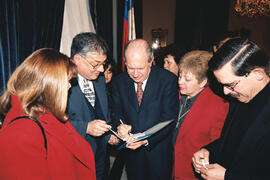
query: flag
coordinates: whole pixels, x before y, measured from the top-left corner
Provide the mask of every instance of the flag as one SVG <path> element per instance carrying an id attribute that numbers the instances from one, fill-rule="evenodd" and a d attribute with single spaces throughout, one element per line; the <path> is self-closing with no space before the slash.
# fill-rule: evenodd
<path id="1" fill-rule="evenodd" d="M 65 0 L 64 18 L 63 23 L 61 39 L 60 47 L 60 51 L 68 56 L 70 55 L 71 44 L 72 42 L 73 37 L 79 33 L 84 32 L 95 32 L 94 26 L 92 20 L 91 15 L 88 9 L 88 1 L 82 0 Z"/>
<path id="2" fill-rule="evenodd" d="M 134 10 L 133 1 L 131 0 L 125 0 L 125 7 L 123 23 L 123 31 L 122 48 L 122 71 L 126 70 L 125 69 L 124 54 L 124 49 L 127 42 L 131 40 L 136 39 L 135 25 Z"/>

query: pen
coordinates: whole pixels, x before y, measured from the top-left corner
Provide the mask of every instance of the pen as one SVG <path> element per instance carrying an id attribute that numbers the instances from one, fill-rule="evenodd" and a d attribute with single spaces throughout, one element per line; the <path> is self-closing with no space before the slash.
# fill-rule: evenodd
<path id="1" fill-rule="evenodd" d="M 116 132 L 114 131 L 110 128 L 109 130 L 115 135 L 123 141 L 125 141 L 125 139 Z"/>
<path id="2" fill-rule="evenodd" d="M 123 124 L 124 124 L 122 120 L 120 118 L 120 123 Z"/>
<path id="3" fill-rule="evenodd" d="M 119 120 L 121 124 L 124 124 L 122 120 L 121 119 Z M 129 135 L 132 135 L 132 133 L 128 132 Z"/>

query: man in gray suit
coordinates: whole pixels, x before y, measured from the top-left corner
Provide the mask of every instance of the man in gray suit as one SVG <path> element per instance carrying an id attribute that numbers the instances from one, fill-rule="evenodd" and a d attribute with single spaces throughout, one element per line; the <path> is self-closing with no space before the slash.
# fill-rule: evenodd
<path id="1" fill-rule="evenodd" d="M 72 80 L 72 85 L 69 96 L 67 111 L 70 121 L 77 131 L 88 141 L 92 148 L 95 155 L 96 170 L 97 180 L 103 180 L 106 176 L 107 169 L 106 148 L 107 142 L 111 144 L 116 144 L 118 141 L 116 137 L 106 133 L 111 127 L 108 123 L 108 106 L 105 81 L 104 76 L 100 76 L 100 73 L 104 71 L 104 65 L 107 58 L 107 46 L 105 41 L 95 33 L 85 32 L 87 33 L 80 33 L 73 38 L 71 49 L 71 58 L 74 64 L 76 65 L 78 73 L 78 77 Z"/>

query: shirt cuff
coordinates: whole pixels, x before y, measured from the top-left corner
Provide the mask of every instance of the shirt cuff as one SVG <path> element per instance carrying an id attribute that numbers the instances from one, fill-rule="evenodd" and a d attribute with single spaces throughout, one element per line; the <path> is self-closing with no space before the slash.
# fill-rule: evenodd
<path id="1" fill-rule="evenodd" d="M 144 146 L 148 146 L 149 145 L 148 140 L 147 141 L 144 145 Z"/>

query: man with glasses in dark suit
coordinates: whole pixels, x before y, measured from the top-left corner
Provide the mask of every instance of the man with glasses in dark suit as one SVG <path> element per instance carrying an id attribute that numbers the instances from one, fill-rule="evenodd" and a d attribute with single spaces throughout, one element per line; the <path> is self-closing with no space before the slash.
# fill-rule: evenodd
<path id="1" fill-rule="evenodd" d="M 73 39 L 71 49 L 71 58 L 77 68 L 78 73 L 78 77 L 72 80 L 72 85 L 69 96 L 67 111 L 70 121 L 75 128 L 89 143 L 91 145 L 95 155 L 96 171 L 97 180 L 104 180 L 106 177 L 108 163 L 106 148 L 107 143 L 114 144 L 118 144 L 118 139 L 113 135 L 106 134 L 111 127 L 108 123 L 109 118 L 108 109 L 108 104 L 106 90 L 105 80 L 104 76 L 100 76 L 100 73 L 104 71 L 104 66 L 106 62 L 108 49 L 105 41 L 95 33 L 86 32 L 76 35 Z"/>

